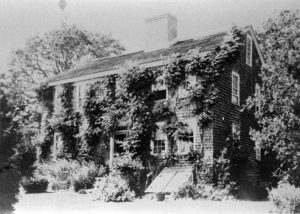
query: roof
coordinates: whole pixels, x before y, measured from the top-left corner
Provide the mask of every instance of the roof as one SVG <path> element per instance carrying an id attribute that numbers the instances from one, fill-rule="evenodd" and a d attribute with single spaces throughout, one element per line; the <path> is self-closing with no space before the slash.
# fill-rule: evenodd
<path id="1" fill-rule="evenodd" d="M 205 52 L 211 50 L 216 47 L 222 42 L 226 32 L 223 32 L 196 39 L 192 39 L 180 41 L 177 42 L 168 48 L 161 49 L 149 52 L 141 51 L 122 55 L 111 57 L 101 58 L 80 66 L 78 66 L 65 72 L 48 79 L 48 83 L 60 81 L 78 77 L 86 76 L 101 72 L 118 69 L 128 61 L 133 61 L 142 64 L 153 62 L 164 59 L 170 56 L 174 53 L 183 53 L 188 51 L 192 49 L 199 48 L 199 52 Z"/>

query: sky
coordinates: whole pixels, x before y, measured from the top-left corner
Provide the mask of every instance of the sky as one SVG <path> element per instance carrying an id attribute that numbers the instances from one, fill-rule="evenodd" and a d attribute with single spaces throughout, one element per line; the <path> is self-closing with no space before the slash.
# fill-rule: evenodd
<path id="1" fill-rule="evenodd" d="M 41 34 L 47 31 L 60 27 L 64 15 L 68 24 L 74 24 L 91 31 L 96 31 L 105 34 L 109 34 L 123 44 L 127 50 L 126 52 L 131 52 L 141 50 L 144 44 L 145 32 L 144 19 L 163 14 L 170 13 L 176 16 L 178 21 L 178 40 L 193 38 L 227 30 L 233 25 L 244 26 L 251 24 L 254 28 L 259 29 L 265 20 L 279 11 L 285 9 L 300 9 L 300 0 L 65 0 L 67 4 L 63 13 L 58 4 L 60 0 L 0 0 L 0 73 L 7 71 L 11 51 L 15 49 L 23 47 L 27 39 L 37 34 Z"/>

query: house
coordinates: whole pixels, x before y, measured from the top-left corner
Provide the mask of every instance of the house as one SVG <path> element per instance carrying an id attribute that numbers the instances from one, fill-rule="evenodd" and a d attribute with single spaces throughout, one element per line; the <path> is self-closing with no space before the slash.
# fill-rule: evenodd
<path id="1" fill-rule="evenodd" d="M 183 141 L 177 141 L 177 156 L 185 156 L 192 150 L 202 150 L 205 158 L 211 158 L 224 147 L 228 134 L 233 133 L 238 134 L 242 143 L 243 153 L 247 159 L 247 176 L 250 181 L 255 184 L 259 181 L 259 173 L 260 152 L 258 148 L 255 152 L 254 142 L 250 140 L 249 133 L 250 128 L 255 126 L 254 112 L 242 111 L 243 106 L 249 96 L 254 94 L 259 88 L 258 84 L 259 80 L 258 74 L 263 63 L 263 58 L 253 28 L 249 26 L 244 29 L 243 33 L 242 42 L 244 45 L 240 47 L 238 56 L 234 63 L 228 63 L 221 75 L 216 83 L 219 90 L 219 95 L 218 100 L 213 108 L 213 117 L 212 122 L 209 127 L 204 128 L 200 128 L 193 112 L 190 108 L 182 108 L 176 112 L 178 119 L 189 126 L 189 136 Z M 74 68 L 64 73 L 58 75 L 48 80 L 48 84 L 55 88 L 55 112 L 59 112 L 61 108 L 57 97 L 63 84 L 71 83 L 75 86 L 74 95 L 75 111 L 82 111 L 82 106 L 84 102 L 87 85 L 106 76 L 120 73 L 123 65 L 128 61 L 133 61 L 148 68 L 165 66 L 170 56 L 175 53 L 184 53 L 196 48 L 204 54 L 220 45 L 226 35 L 226 32 L 219 33 L 205 37 L 180 41 L 177 40 L 177 19 L 173 15 L 167 14 L 145 20 L 146 28 L 146 38 L 144 50 L 137 52 L 117 56 L 98 59 L 92 62 Z M 162 132 L 158 131 L 154 135 L 154 140 L 151 141 L 152 154 L 159 156 L 163 154 L 167 151 L 167 138 Z M 126 134 L 126 129 L 122 128 L 122 123 L 127 122 L 119 120 L 120 129 L 110 138 L 109 156 L 106 157 L 112 162 L 116 148 L 115 139 L 123 139 Z M 174 100 L 174 93 L 171 93 L 165 85 L 162 85 L 155 89 L 160 94 L 159 100 Z M 55 133 L 54 141 L 54 145 L 58 145 L 61 141 L 60 133 Z M 179 87 L 175 93 L 177 97 L 184 96 L 185 90 Z M 196 78 L 190 81 L 197 81 Z M 182 170 L 185 172 L 190 170 Z"/>

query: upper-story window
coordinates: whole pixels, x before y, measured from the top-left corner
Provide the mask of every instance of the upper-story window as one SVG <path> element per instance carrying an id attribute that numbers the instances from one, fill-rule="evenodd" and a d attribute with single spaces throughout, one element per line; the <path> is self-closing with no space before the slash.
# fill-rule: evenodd
<path id="1" fill-rule="evenodd" d="M 76 109 L 77 111 L 81 111 L 84 104 L 86 92 L 86 85 L 82 83 L 78 84 L 77 83 L 76 90 L 76 98 L 75 96 L 76 102 Z"/>
<path id="2" fill-rule="evenodd" d="M 165 82 L 160 82 L 156 83 L 156 84 L 152 86 L 152 90 L 154 93 L 155 101 L 164 100 L 166 100 L 168 96 L 167 88 L 165 84 L 163 83 Z"/>
<path id="3" fill-rule="evenodd" d="M 246 64 L 250 66 L 252 66 L 252 48 L 253 50 L 252 43 L 252 37 L 248 34 L 247 33 L 246 42 Z"/>
<path id="4" fill-rule="evenodd" d="M 261 108 L 260 93 L 261 95 L 260 86 L 257 82 L 255 85 L 255 93 L 257 101 L 256 106 L 256 111 L 259 112 L 260 112 Z"/>
<path id="5" fill-rule="evenodd" d="M 234 72 L 232 72 L 232 103 L 238 105 L 240 105 L 240 77 L 238 73 Z"/>
<path id="6" fill-rule="evenodd" d="M 188 96 L 188 89 L 187 91 L 186 86 L 179 86 L 178 91 L 179 98 L 184 98 Z M 189 75 L 189 77 L 188 75 L 186 79 L 187 81 L 189 86 L 195 86 L 197 82 L 197 80 L 196 76 Z"/>
<path id="7" fill-rule="evenodd" d="M 60 95 L 62 91 L 62 86 L 59 85 L 55 87 L 54 102 L 54 111 L 56 114 L 60 112 L 61 112 L 62 108 L 62 104 L 61 102 Z"/>

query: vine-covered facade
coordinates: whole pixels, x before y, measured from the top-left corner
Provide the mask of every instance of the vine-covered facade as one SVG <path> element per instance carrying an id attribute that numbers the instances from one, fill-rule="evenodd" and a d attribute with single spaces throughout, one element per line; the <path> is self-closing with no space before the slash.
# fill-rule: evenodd
<path id="1" fill-rule="evenodd" d="M 201 38 L 182 41 L 177 41 L 173 38 L 165 44 L 161 44 L 161 48 L 156 50 L 146 49 L 144 51 L 98 60 L 76 68 L 50 79 L 47 84 L 55 90 L 53 97 L 54 109 L 43 118 L 50 120 L 53 128 L 49 134 L 53 134 L 53 155 L 59 153 L 59 146 L 64 148 L 61 155 L 70 154 L 72 158 L 81 157 L 87 159 L 92 158 L 97 159 L 100 163 L 111 165 L 115 155 L 128 150 L 142 160 L 144 165 L 148 165 L 149 160 L 155 157 L 162 162 L 171 162 L 175 159 L 175 165 L 182 166 L 189 165 L 187 160 L 191 153 L 199 153 L 211 166 L 226 144 L 227 140 L 234 134 L 238 136 L 245 159 L 246 179 L 255 184 L 259 181 L 259 151 L 255 151 L 254 143 L 249 136 L 249 130 L 256 125 L 253 113 L 248 111 L 243 108 L 247 98 L 255 92 L 255 88 L 259 81 L 259 71 L 263 61 L 252 26 L 241 29 L 233 28 L 229 33 L 221 33 Z M 154 20 L 167 20 L 171 23 L 166 33 L 174 32 L 174 17 L 167 14 Z"/>

